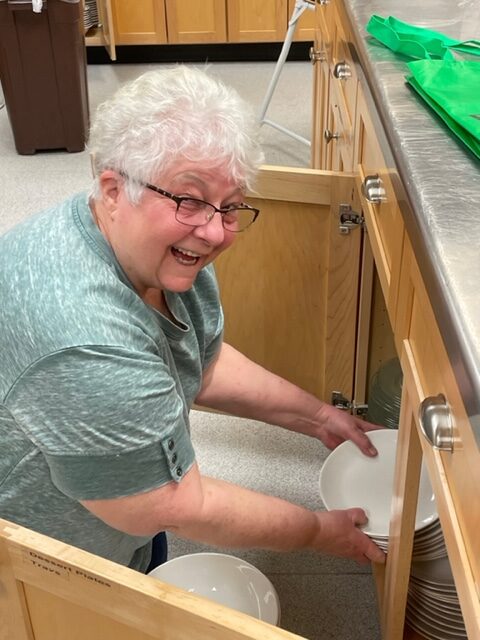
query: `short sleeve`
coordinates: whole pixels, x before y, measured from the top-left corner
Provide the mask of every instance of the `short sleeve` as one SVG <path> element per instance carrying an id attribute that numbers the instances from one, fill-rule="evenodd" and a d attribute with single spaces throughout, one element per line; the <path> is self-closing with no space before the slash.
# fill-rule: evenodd
<path id="1" fill-rule="evenodd" d="M 224 320 L 223 311 L 221 307 L 219 307 L 218 320 L 217 326 L 214 333 L 213 337 L 206 347 L 205 349 L 204 364 L 204 368 L 208 367 L 217 354 L 220 349 L 223 340 Z"/>
<path id="2" fill-rule="evenodd" d="M 49 466 L 52 480 L 60 491 L 74 499 L 107 499 L 144 492 L 173 481 L 178 482 L 194 463 L 194 455 L 181 390 L 167 362 L 158 355 L 128 350 L 121 347 L 89 347 L 70 348 L 41 359 L 18 379 L 6 398 L 6 404 L 25 434 L 43 454 Z"/>

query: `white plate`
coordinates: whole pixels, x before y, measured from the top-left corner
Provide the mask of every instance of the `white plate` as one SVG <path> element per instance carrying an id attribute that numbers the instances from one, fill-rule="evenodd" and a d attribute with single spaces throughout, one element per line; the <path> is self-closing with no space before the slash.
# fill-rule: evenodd
<path id="1" fill-rule="evenodd" d="M 378 451 L 378 456 L 371 458 L 365 455 L 350 441 L 346 441 L 333 450 L 324 462 L 320 475 L 320 493 L 325 507 L 329 510 L 359 507 L 364 509 L 370 521 L 361 528 L 371 536 L 388 536 L 389 530 L 397 438 L 397 430 L 383 429 L 368 432 L 368 436 Z M 419 530 L 433 522 L 438 517 L 434 496 L 426 470 L 422 466 L 415 530 Z"/>
<path id="2" fill-rule="evenodd" d="M 434 521 L 419 531 L 415 535 L 415 539 L 418 540 L 422 539 L 426 537 L 435 536 L 443 536 L 443 531 L 440 524 L 439 520 L 435 519 Z"/>

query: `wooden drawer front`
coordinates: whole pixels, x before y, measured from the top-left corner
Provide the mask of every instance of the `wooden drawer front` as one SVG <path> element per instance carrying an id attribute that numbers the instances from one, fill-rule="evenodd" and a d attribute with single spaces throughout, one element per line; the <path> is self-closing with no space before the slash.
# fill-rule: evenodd
<path id="1" fill-rule="evenodd" d="M 357 99 L 356 129 L 354 159 L 354 164 L 358 171 L 358 186 L 361 196 L 362 206 L 379 277 L 383 292 L 387 305 L 387 309 L 392 326 L 395 327 L 395 319 L 401 256 L 403 243 L 404 229 L 403 221 L 394 190 L 391 179 L 394 169 L 388 166 L 381 151 L 374 128 L 361 88 L 359 88 Z M 378 176 L 379 184 L 384 193 L 382 202 L 376 203 L 369 201 L 364 193 L 364 186 L 366 179 L 372 176 Z"/>
<path id="2" fill-rule="evenodd" d="M 422 446 L 435 470 L 438 485 L 442 484 L 448 494 L 445 498 L 451 522 L 446 522 L 444 528 L 448 544 L 455 545 L 455 526 L 459 528 L 461 542 L 468 557 L 468 566 L 462 567 L 468 573 L 472 572 L 478 594 L 480 590 L 480 501 L 478 496 L 480 484 L 480 455 L 451 367 L 410 243 L 406 239 L 402 264 L 402 275 L 399 290 L 397 331 L 396 342 L 409 352 L 416 371 L 417 385 L 422 391 L 423 397 L 443 394 L 452 413 L 454 426 L 454 452 L 437 451 L 433 449 L 426 439 L 422 437 Z M 461 555 L 455 546 L 451 562 L 458 562 Z M 462 568 L 454 567 L 460 575 Z M 480 627 L 479 615 L 477 631 Z"/>

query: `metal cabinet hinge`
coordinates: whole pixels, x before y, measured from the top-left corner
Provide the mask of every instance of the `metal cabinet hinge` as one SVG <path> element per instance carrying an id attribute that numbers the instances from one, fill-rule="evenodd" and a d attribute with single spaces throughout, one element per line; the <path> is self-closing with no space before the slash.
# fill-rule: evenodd
<path id="1" fill-rule="evenodd" d="M 360 214 L 353 211 L 351 205 L 347 204 L 339 204 L 339 232 L 344 235 L 349 234 L 352 229 L 354 229 L 363 227 L 364 221 L 364 217 Z"/>
<path id="2" fill-rule="evenodd" d="M 354 415 L 365 416 L 368 410 L 368 404 L 357 404 L 354 402 L 350 401 L 339 391 L 332 391 L 331 404 L 339 409 L 351 412 Z"/>

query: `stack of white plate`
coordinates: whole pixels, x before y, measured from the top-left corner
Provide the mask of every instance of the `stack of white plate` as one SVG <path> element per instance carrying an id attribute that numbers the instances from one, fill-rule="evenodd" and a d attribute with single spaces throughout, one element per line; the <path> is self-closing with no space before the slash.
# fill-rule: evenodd
<path id="1" fill-rule="evenodd" d="M 367 420 L 376 424 L 389 428 L 398 429 L 401 402 L 403 375 L 399 359 L 395 358 L 382 364 L 372 377 L 368 398 L 368 411 L 366 417 Z"/>
<path id="2" fill-rule="evenodd" d="M 447 556 L 433 560 L 413 562 L 412 565 L 407 604 L 406 619 L 410 627 L 424 636 L 427 640 L 459 640 L 467 637 L 459 602 Z"/>
<path id="3" fill-rule="evenodd" d="M 83 7 L 84 15 L 84 28 L 87 32 L 90 28 L 98 26 L 99 22 L 98 9 L 96 0 L 85 0 Z"/>
<path id="4" fill-rule="evenodd" d="M 436 517 L 431 523 L 421 527 L 417 527 L 415 531 L 412 554 L 412 560 L 417 561 L 427 561 L 445 557 L 447 554 L 444 537 L 439 520 Z M 372 535 L 367 531 L 365 531 L 371 538 L 375 540 L 376 544 L 386 552 L 388 549 L 388 536 Z M 365 530 L 368 526 L 362 528 Z"/>
<path id="5" fill-rule="evenodd" d="M 445 557 L 447 553 L 443 534 L 439 520 L 435 519 L 429 524 L 415 531 L 412 555 L 413 561 L 426 561 Z M 388 536 L 372 535 L 367 531 L 368 525 L 362 528 L 376 543 L 376 544 L 386 552 L 388 551 Z"/>
<path id="6" fill-rule="evenodd" d="M 426 561 L 444 558 L 447 554 L 444 537 L 439 520 L 437 519 L 421 529 L 415 531 L 412 558 L 415 561 Z"/>
<path id="7" fill-rule="evenodd" d="M 449 564 L 442 530 L 438 519 L 434 495 L 426 470 L 422 467 L 415 525 L 415 532 L 412 556 L 412 568 L 407 605 L 407 620 L 412 628 L 420 632 L 429 640 L 459 640 L 467 637 Z M 379 453 L 375 458 L 366 457 L 351 441 L 342 443 L 327 457 L 320 474 L 320 493 L 325 506 L 329 510 L 362 507 L 370 519 L 362 528 L 384 551 L 388 551 L 388 540 L 391 511 L 396 450 L 398 431 L 389 429 L 368 432 L 369 437 Z"/>
<path id="8" fill-rule="evenodd" d="M 329 510 L 362 507 L 368 516 L 368 521 L 362 528 L 382 549 L 387 550 L 391 512 L 395 461 L 398 431 L 389 429 L 369 431 L 369 437 L 378 451 L 378 455 L 372 458 L 365 455 L 350 441 L 345 442 L 332 451 L 324 463 L 320 475 L 320 493 L 325 506 Z M 415 525 L 415 546 L 419 545 L 419 553 L 422 559 L 426 558 L 431 551 L 437 554 L 439 547 L 439 535 L 443 544 L 433 491 L 425 468 L 422 467 Z M 418 552 L 414 547 L 415 560 Z"/>

